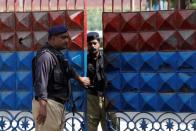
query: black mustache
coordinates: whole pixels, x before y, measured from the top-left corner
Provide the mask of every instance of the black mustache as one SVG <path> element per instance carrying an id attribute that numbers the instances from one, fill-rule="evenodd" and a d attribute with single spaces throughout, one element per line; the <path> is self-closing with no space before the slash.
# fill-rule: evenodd
<path id="1" fill-rule="evenodd" d="M 96 48 L 92 48 L 88 51 L 93 52 L 97 50 Z"/>

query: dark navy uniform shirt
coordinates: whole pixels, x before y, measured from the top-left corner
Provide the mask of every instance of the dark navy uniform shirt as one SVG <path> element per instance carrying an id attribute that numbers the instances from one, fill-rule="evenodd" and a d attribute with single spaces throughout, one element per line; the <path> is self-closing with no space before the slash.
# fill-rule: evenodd
<path id="1" fill-rule="evenodd" d="M 99 92 L 103 92 L 105 87 L 105 78 L 103 64 L 103 55 L 100 53 L 98 57 L 97 59 L 96 57 L 96 59 L 92 57 L 92 56 L 88 54 L 87 60 L 88 62 L 88 66 L 87 75 L 90 79 L 91 85 L 89 89 L 91 93 L 97 94 L 95 93 Z"/>
<path id="2" fill-rule="evenodd" d="M 49 74 L 54 68 L 57 64 L 57 62 L 52 54 L 46 51 L 39 56 L 38 56 L 36 64 L 35 72 L 34 83 L 35 92 L 35 96 L 40 99 L 47 99 L 48 95 L 49 95 L 47 89 L 49 81 L 50 81 Z M 69 73 L 71 77 L 76 79 L 78 76 L 78 75 L 73 68 L 69 66 Z M 60 51 L 58 52 L 63 55 Z M 63 88 L 67 88 L 69 87 L 65 87 Z"/>

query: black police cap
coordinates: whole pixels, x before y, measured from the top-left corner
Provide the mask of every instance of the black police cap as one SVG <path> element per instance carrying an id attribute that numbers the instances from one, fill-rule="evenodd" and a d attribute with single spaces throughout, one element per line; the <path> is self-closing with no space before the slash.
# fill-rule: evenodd
<path id="1" fill-rule="evenodd" d="M 69 30 L 68 29 L 67 26 L 63 25 L 58 25 L 51 27 L 48 31 L 48 33 L 49 37 L 60 34 L 65 33 Z"/>
<path id="2" fill-rule="evenodd" d="M 91 32 L 87 34 L 87 42 L 89 42 L 93 40 L 98 40 L 99 41 L 100 40 L 99 35 L 97 32 Z"/>

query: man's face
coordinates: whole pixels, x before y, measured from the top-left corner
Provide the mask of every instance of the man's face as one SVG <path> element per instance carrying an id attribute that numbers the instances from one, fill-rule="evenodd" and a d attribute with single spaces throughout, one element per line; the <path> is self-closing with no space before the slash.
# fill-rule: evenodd
<path id="1" fill-rule="evenodd" d="M 92 54 L 95 54 L 99 52 L 100 45 L 99 41 L 95 39 L 96 40 L 93 40 L 89 42 L 88 43 L 88 52 Z"/>
<path id="2" fill-rule="evenodd" d="M 62 50 L 62 49 L 66 49 L 68 44 L 70 40 L 70 38 L 68 32 L 67 32 L 65 33 L 64 33 L 57 35 L 52 38 L 52 42 L 56 48 Z"/>

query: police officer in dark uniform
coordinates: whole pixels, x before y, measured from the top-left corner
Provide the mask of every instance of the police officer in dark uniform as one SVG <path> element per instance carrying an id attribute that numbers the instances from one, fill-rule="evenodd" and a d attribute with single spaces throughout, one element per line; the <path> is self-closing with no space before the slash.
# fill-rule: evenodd
<path id="1" fill-rule="evenodd" d="M 99 122 L 101 122 L 102 130 L 104 131 L 108 131 L 109 129 L 108 125 L 107 127 L 107 122 L 105 108 L 103 107 L 105 107 L 107 103 L 104 97 L 104 88 L 105 90 L 107 84 L 104 72 L 104 63 L 103 56 L 100 51 L 99 49 L 100 47 L 100 41 L 99 34 L 96 32 L 89 32 L 87 36 L 88 52 L 87 61 L 88 65 L 87 75 L 90 79 L 90 88 L 88 88 L 87 93 L 87 130 L 90 131 L 97 131 L 97 129 Z M 115 129 L 117 126 L 116 121 L 116 117 L 115 113 L 109 113 L 109 118 L 112 120 L 112 124 Z"/>
<path id="2" fill-rule="evenodd" d="M 35 91 L 35 98 L 32 102 L 32 111 L 35 123 L 36 131 L 63 131 L 65 121 L 64 116 L 65 111 L 64 106 L 65 102 L 68 100 L 70 92 L 69 79 L 73 78 L 77 80 L 86 88 L 90 84 L 90 80 L 86 77 L 80 77 L 75 71 L 68 63 L 68 61 L 63 58 L 63 54 L 60 50 L 66 49 L 67 45 L 70 40 L 67 27 L 63 25 L 59 25 L 53 27 L 49 29 L 48 34 L 48 41 L 46 45 L 38 51 L 36 56 L 33 60 L 32 65 L 33 82 Z"/>

